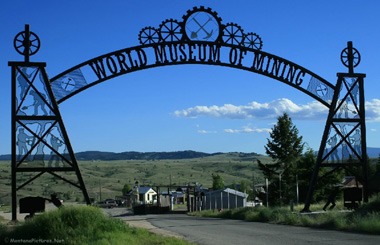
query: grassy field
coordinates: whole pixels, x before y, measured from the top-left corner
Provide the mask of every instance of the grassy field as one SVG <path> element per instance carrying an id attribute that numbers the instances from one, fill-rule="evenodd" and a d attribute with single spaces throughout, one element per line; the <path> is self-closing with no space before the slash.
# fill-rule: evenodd
<path id="1" fill-rule="evenodd" d="M 42 243 L 47 244 L 100 244 L 104 245 L 111 244 L 126 244 L 137 245 L 154 244 L 177 245 L 190 245 L 191 243 L 181 239 L 160 236 L 143 229 L 135 228 L 130 227 L 122 221 L 118 219 L 106 216 L 99 208 L 87 206 L 81 207 L 65 207 L 44 213 L 36 216 L 32 219 L 15 225 L 11 228 L 0 224 L 0 243 L 21 244 L 27 243 L 32 244 Z"/>
<path id="2" fill-rule="evenodd" d="M 217 173 L 223 177 L 226 185 L 235 183 L 239 183 L 243 180 L 252 182 L 254 177 L 255 183 L 263 183 L 262 174 L 258 171 L 256 158 L 265 163 L 271 161 L 267 156 L 255 156 L 237 153 L 229 153 L 227 154 L 217 155 L 201 158 L 177 160 L 152 160 L 148 161 L 140 160 L 104 161 L 80 161 L 79 165 L 89 196 L 95 200 L 110 198 L 121 195 L 121 191 L 124 184 L 128 183 L 133 185 L 137 179 L 141 185 L 169 185 L 171 180 L 171 185 L 185 185 L 189 183 L 197 182 L 206 187 L 211 187 L 212 183 L 212 179 L 211 175 Z M 45 174 L 24 187 L 18 193 L 18 197 L 29 196 L 43 196 L 47 197 L 53 192 L 58 192 L 63 200 L 68 201 L 83 201 L 83 195 L 78 189 L 64 182 L 49 174 Z M 10 204 L 11 180 L 11 173 L 10 162 L 4 161 L 0 163 L 0 204 Z M 20 184 L 33 177 L 37 173 L 31 174 L 19 173 L 17 182 Z M 76 182 L 76 177 L 74 173 L 64 175 L 65 177 Z"/>
<path id="3" fill-rule="evenodd" d="M 375 196 L 367 203 L 362 205 L 356 210 L 352 212 L 343 211 L 344 209 L 342 203 L 337 203 L 337 206 L 334 210 L 325 212 L 305 213 L 306 214 L 299 213 L 304 206 L 297 206 L 293 212 L 290 211 L 289 207 L 270 207 L 272 208 L 261 207 L 255 208 L 249 207 L 237 209 L 227 210 L 221 212 L 205 211 L 192 213 L 192 215 L 204 217 L 212 217 L 230 219 L 236 219 L 254 222 L 264 222 L 276 224 L 284 224 L 289 225 L 313 227 L 338 230 L 352 232 L 358 232 L 377 235 L 380 235 L 380 196 Z M 322 204 L 311 205 L 311 210 L 322 210 Z"/>

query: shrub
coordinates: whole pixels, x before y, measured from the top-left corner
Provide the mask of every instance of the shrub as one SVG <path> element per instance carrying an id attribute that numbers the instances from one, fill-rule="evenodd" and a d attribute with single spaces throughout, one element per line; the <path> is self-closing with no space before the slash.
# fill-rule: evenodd
<path id="1" fill-rule="evenodd" d="M 380 196 L 375 196 L 370 202 L 362 204 L 355 212 L 356 213 L 362 215 L 364 215 L 375 212 L 380 212 Z"/>
<path id="2" fill-rule="evenodd" d="M 106 234 L 110 232 L 127 232 L 127 226 L 120 220 L 108 218 L 103 214 L 101 210 L 95 207 L 64 207 L 53 211 L 44 213 L 40 215 L 36 215 L 33 219 L 26 221 L 23 225 L 16 227 L 14 231 L 11 233 L 11 237 L 18 239 L 27 239 L 31 238 L 40 239 L 47 239 L 52 238 L 61 239 L 68 242 L 74 238 L 78 241 L 85 241 L 89 238 L 95 240 L 99 239 L 102 234 Z"/>
<path id="3" fill-rule="evenodd" d="M 163 237 L 149 232 L 143 229 L 131 228 L 119 219 L 106 216 L 99 208 L 86 206 L 80 207 L 65 207 L 38 215 L 31 219 L 21 224 L 11 231 L 3 230 L 0 226 L 0 237 L 6 237 L 14 239 L 23 239 L 28 240 L 32 239 L 53 240 L 60 240 L 62 244 L 131 244 L 135 245 L 156 244 L 166 244 L 170 245 L 189 244 L 188 242 L 179 239 Z"/>
<path id="4" fill-rule="evenodd" d="M 301 214 L 298 212 L 292 212 L 287 208 L 276 207 L 270 208 L 263 207 L 255 208 L 250 207 L 228 210 L 216 214 L 208 211 L 201 212 L 197 214 L 201 216 L 239 219 L 248 221 L 259 222 L 264 222 L 280 224 L 297 225 L 329 229 L 351 231 L 373 234 L 380 234 L 380 197 L 372 199 L 369 203 L 363 205 L 357 210 L 353 212 L 346 212 L 332 211 L 320 213 L 310 213 Z"/>
<path id="5" fill-rule="evenodd" d="M 271 221 L 272 213 L 272 211 L 268 208 L 263 208 L 259 211 L 258 218 L 257 216 L 258 220 L 256 221 L 263 222 L 267 222 Z"/>
<path id="6" fill-rule="evenodd" d="M 380 213 L 376 213 L 378 212 L 374 213 L 371 213 L 365 216 L 367 217 L 363 218 L 360 218 L 352 222 L 354 225 L 355 230 L 359 230 L 366 233 L 373 234 L 380 234 Z"/>

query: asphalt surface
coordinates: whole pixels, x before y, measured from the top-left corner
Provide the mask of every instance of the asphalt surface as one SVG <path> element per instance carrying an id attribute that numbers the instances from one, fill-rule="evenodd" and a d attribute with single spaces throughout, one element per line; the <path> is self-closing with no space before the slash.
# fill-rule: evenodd
<path id="1" fill-rule="evenodd" d="M 139 215 L 135 216 L 129 215 L 119 215 L 118 217 L 135 226 L 144 227 L 149 227 L 148 230 L 165 235 L 168 231 L 170 236 L 174 236 L 181 237 L 189 241 L 194 242 L 200 245 L 262 245 L 286 245 L 291 244 L 297 245 L 312 244 L 363 245 L 368 244 L 372 245 L 376 244 L 380 244 L 380 236 L 368 235 L 310 228 L 281 225 L 253 222 L 248 222 L 237 220 L 230 220 L 210 218 L 201 218 L 189 216 L 185 214 L 164 214 L 160 215 Z"/>
<path id="2" fill-rule="evenodd" d="M 232 220 L 209 218 L 202 218 L 190 216 L 183 214 L 139 215 L 133 215 L 124 208 L 114 208 L 112 209 L 102 209 L 106 214 L 123 220 L 132 226 L 143 228 L 155 233 L 166 236 L 171 236 L 188 240 L 200 245 L 289 245 L 319 244 L 338 245 L 369 245 L 380 244 L 380 236 L 325 230 L 312 228 L 281 225 L 253 222 L 248 222 L 237 220 Z M 0 215 L 10 219 L 10 213 L 1 213 Z M 23 216 L 19 214 L 19 219 Z"/>

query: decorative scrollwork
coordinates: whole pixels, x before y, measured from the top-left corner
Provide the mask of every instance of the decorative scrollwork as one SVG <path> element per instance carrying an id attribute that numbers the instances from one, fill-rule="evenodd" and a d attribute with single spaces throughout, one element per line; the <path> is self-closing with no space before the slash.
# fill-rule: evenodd
<path id="1" fill-rule="evenodd" d="M 263 43 L 259 35 L 256 34 L 251 32 L 246 34 L 243 42 L 245 47 L 249 48 L 258 49 L 256 50 L 261 50 Z"/>
<path id="2" fill-rule="evenodd" d="M 245 35 L 243 29 L 238 25 L 234 23 L 229 23 L 225 25 L 223 29 L 223 39 L 224 43 L 229 44 L 235 45 L 239 45 L 243 43 Z"/>
<path id="3" fill-rule="evenodd" d="M 169 19 L 170 20 L 163 21 L 161 25 L 160 24 L 159 32 L 162 41 L 170 42 L 177 41 L 181 40 L 183 35 L 182 30 L 182 25 L 177 20 Z"/>
<path id="4" fill-rule="evenodd" d="M 157 43 L 160 41 L 160 37 L 159 33 L 157 29 L 153 27 L 146 27 L 142 29 L 139 34 L 139 40 L 141 44 L 148 44 Z"/>

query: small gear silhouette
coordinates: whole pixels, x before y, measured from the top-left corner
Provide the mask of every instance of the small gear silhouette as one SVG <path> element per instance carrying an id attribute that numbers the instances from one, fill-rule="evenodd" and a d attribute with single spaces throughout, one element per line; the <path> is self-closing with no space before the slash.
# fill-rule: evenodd
<path id="1" fill-rule="evenodd" d="M 160 40 L 160 36 L 157 29 L 153 27 L 145 27 L 140 31 L 138 39 L 139 39 L 140 43 L 144 45 L 147 44 L 158 43 Z"/>
<path id="2" fill-rule="evenodd" d="M 183 34 L 182 29 L 182 25 L 176 20 L 170 19 L 162 22 L 159 28 L 159 33 L 161 37 L 161 40 L 168 42 L 178 41 L 182 39 Z"/>
<path id="3" fill-rule="evenodd" d="M 222 20 L 215 11 L 212 11 L 211 8 L 206 8 L 203 6 L 198 7 L 194 7 L 192 10 L 188 10 L 187 13 L 183 16 L 183 20 L 184 32 L 188 40 L 196 41 L 200 41 L 221 42 L 222 31 L 220 30 Z"/>
<path id="4" fill-rule="evenodd" d="M 359 52 L 356 48 L 352 48 L 352 57 L 349 53 L 349 49 L 347 48 L 346 48 L 342 50 L 341 55 L 341 62 L 342 62 L 344 66 L 348 67 L 350 66 L 350 62 L 351 58 L 352 60 L 353 67 L 357 67 L 359 64 L 361 60 L 361 57 Z"/>
<path id="5" fill-rule="evenodd" d="M 38 52 L 38 51 L 40 47 L 40 40 L 38 36 L 34 33 L 33 32 L 29 32 L 29 36 L 28 36 L 26 31 L 22 31 L 17 34 L 14 39 L 14 46 L 17 52 L 22 55 L 33 55 Z"/>
<path id="6" fill-rule="evenodd" d="M 255 33 L 254 33 L 251 32 L 246 34 L 243 42 L 245 47 L 250 48 L 256 49 L 257 50 L 261 50 L 263 43 L 260 37 L 260 36 Z"/>
<path id="7" fill-rule="evenodd" d="M 244 39 L 245 37 L 243 29 L 238 25 L 234 23 L 229 23 L 225 25 L 223 29 L 223 42 L 227 44 L 238 45 L 243 44 Z"/>

